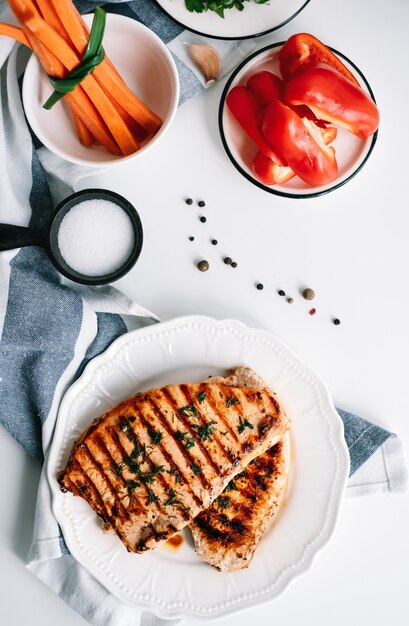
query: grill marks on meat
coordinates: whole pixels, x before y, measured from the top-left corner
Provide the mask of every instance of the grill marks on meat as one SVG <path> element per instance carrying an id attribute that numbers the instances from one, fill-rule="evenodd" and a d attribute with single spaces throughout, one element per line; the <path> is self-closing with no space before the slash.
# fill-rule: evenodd
<path id="1" fill-rule="evenodd" d="M 249 371 L 242 368 L 232 377 L 224 379 L 210 379 L 204 383 L 193 385 L 173 385 L 144 392 L 122 403 L 91 424 L 74 447 L 66 469 L 58 476 L 61 487 L 85 499 L 104 522 L 113 528 L 130 551 L 139 552 L 153 548 L 187 525 L 218 496 L 232 477 L 282 436 L 287 427 L 287 420 L 267 388 L 252 388 L 243 384 L 240 373 Z M 243 431 L 240 426 L 244 419 L 247 424 Z"/>
<path id="2" fill-rule="evenodd" d="M 233 571 L 247 567 L 252 559 L 257 546 L 271 518 L 276 516 L 284 500 L 290 463 L 290 436 L 287 432 L 282 440 L 254 460 L 238 475 L 230 483 L 220 496 L 213 502 L 211 506 L 196 517 L 190 526 L 193 536 L 197 553 L 207 562 L 222 571 Z"/>

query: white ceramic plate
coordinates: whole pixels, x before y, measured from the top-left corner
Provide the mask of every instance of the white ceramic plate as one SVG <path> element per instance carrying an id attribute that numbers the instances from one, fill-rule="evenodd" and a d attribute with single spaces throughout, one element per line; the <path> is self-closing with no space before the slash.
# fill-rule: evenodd
<path id="1" fill-rule="evenodd" d="M 316 187 L 312 187 L 296 176 L 283 185 L 268 186 L 259 181 L 254 175 L 251 166 L 254 157 L 258 150 L 256 146 L 238 124 L 229 110 L 225 102 L 228 92 L 235 86 L 239 84 L 246 84 L 248 79 L 253 73 L 264 70 L 270 71 L 280 76 L 278 54 L 284 42 L 280 42 L 266 47 L 254 53 L 245 59 L 235 70 L 230 77 L 222 94 L 219 111 L 219 128 L 223 144 L 228 156 L 238 171 L 251 182 L 262 189 L 275 195 L 297 198 L 308 198 L 320 196 L 336 189 L 348 182 L 359 172 L 371 154 L 377 138 L 377 132 L 366 139 L 362 139 L 339 127 L 337 137 L 331 144 L 335 149 L 339 169 L 337 178 L 329 184 Z M 362 72 L 347 57 L 331 48 L 359 81 L 361 87 L 374 99 L 371 88 Z"/>
<path id="2" fill-rule="evenodd" d="M 193 13 L 187 10 L 184 0 L 156 0 L 162 9 L 181 25 L 198 34 L 215 38 L 230 39 L 236 39 L 249 38 L 267 33 L 279 28 L 292 19 L 308 4 L 309 0 L 270 0 L 265 4 L 259 5 L 253 0 L 244 3 L 244 10 L 230 9 L 225 11 L 225 17 L 221 18 L 214 11 L 208 11 L 201 13 Z"/>
<path id="3" fill-rule="evenodd" d="M 50 110 L 44 110 L 43 105 L 53 91 L 51 84 L 35 55 L 32 55 L 25 70 L 22 95 L 25 112 L 31 128 L 44 145 L 59 156 L 73 163 L 97 167 L 111 166 L 140 157 L 160 141 L 172 122 L 177 109 L 179 94 L 179 76 L 172 56 L 164 43 L 149 29 L 135 20 L 121 15 L 107 14 L 103 45 L 107 55 L 112 61 L 127 84 L 163 121 L 161 128 L 153 138 L 136 152 L 128 156 L 115 156 L 100 146 L 85 147 L 79 142 L 68 108 L 60 101 Z M 83 20 L 91 27 L 93 15 L 86 15 Z"/>
<path id="4" fill-rule="evenodd" d="M 314 556 L 329 539 L 334 529 L 349 470 L 349 456 L 343 436 L 342 423 L 322 382 L 283 344 L 268 332 L 249 328 L 236 321 L 217 321 L 207 317 L 191 316 L 152 326 L 124 335 L 88 365 L 82 375 L 67 392 L 61 405 L 47 468 L 53 499 L 53 511 L 62 529 L 65 540 L 73 556 L 120 600 L 154 612 L 162 618 L 217 618 L 272 600 L 284 590 L 292 579 L 308 569 Z M 264 536 L 249 569 L 229 574 L 221 574 L 205 563 L 195 554 L 188 531 L 184 531 L 185 540 L 178 552 L 166 546 L 142 555 L 129 554 L 116 536 L 103 534 L 95 515 L 86 502 L 70 493 L 62 493 L 56 480 L 56 473 L 65 467 L 74 441 L 91 420 L 135 392 L 170 383 L 195 382 L 240 365 L 252 366 L 278 393 L 280 400 L 291 418 L 294 459 L 290 477 L 286 504 L 275 524 Z"/>

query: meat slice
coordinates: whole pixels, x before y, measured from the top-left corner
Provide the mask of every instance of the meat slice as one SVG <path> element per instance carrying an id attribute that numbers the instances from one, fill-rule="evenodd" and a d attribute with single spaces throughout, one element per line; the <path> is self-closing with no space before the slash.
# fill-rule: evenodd
<path id="1" fill-rule="evenodd" d="M 196 517 L 190 526 L 195 545 L 196 551 L 201 558 L 221 571 L 228 572 L 248 567 L 253 557 L 258 544 L 272 517 L 276 518 L 284 500 L 290 464 L 290 436 L 288 431 L 279 442 L 254 460 L 238 475 L 231 481 L 221 495 L 213 502 L 211 506 Z"/>
<path id="2" fill-rule="evenodd" d="M 141 552 L 155 547 L 186 526 L 221 493 L 233 476 L 239 472 L 254 458 L 276 443 L 287 429 L 287 420 L 274 395 L 257 377 L 257 386 L 251 386 L 252 374 L 247 368 L 241 368 L 228 378 L 209 379 L 202 383 L 165 386 L 141 393 L 123 402 L 93 422 L 75 445 L 66 468 L 58 477 L 61 487 L 85 499 L 106 524 L 112 526 L 129 551 Z"/>

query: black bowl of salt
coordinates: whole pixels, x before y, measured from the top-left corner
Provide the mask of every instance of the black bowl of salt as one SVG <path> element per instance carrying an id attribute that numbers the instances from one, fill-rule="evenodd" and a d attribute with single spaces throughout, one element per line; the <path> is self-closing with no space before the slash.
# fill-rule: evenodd
<path id="1" fill-rule="evenodd" d="M 73 194 L 60 203 L 56 209 L 49 227 L 45 229 L 26 228 L 4 224 L 0 224 L 0 251 L 30 245 L 40 245 L 46 249 L 52 262 L 59 272 L 69 279 L 82 284 L 101 285 L 113 282 L 123 277 L 135 264 L 141 252 L 143 240 L 143 233 L 141 221 L 137 211 L 129 201 L 117 193 L 102 189 L 88 189 Z"/>

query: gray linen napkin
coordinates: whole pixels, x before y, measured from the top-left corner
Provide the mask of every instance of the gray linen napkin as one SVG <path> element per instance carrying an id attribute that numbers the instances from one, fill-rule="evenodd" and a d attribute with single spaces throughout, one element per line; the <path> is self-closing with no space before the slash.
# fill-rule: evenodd
<path id="1" fill-rule="evenodd" d="M 0 420 L 25 449 L 41 463 L 49 447 L 61 397 L 89 360 L 104 350 L 114 340 L 125 332 L 158 321 L 156 317 L 111 287 L 92 289 L 69 284 L 59 276 L 42 249 L 32 247 L 0 254 Z M 54 173 L 58 171 L 56 192 L 71 193 L 74 184 L 84 173 L 80 168 L 72 168 L 38 145 L 26 125 L 21 102 L 18 79 L 23 61 L 12 41 L 0 37 L 0 188 L 1 194 L 0 221 L 22 225 L 41 226 L 47 222 L 53 210 L 53 204 L 42 162 Z M 160 624 L 160 620 L 119 602 L 70 556 L 51 510 L 48 484 L 44 475 L 40 481 L 32 546 L 27 566 L 89 622 L 96 626 L 118 626 L 122 624 Z M 400 442 L 395 435 L 345 411 L 339 410 L 345 426 L 345 436 L 351 459 L 351 478 L 347 490 L 358 494 L 382 491 L 403 491 L 408 479 Z M 180 43 L 187 35 L 161 12 L 153 1 L 144 0 L 139 2 L 115 3 L 112 9 L 143 21 L 160 35 L 172 49 L 182 79 L 181 102 L 205 88 L 189 61 L 173 51 L 183 49 Z M 225 72 L 252 49 L 253 43 L 238 44 L 221 42 Z M 82 11 L 93 9 L 95 2 L 77 2 Z M 10 15 L 2 13 L 4 2 L 0 0 L 0 20 L 9 21 Z M 358 477 L 366 470 L 364 480 Z M 378 456 L 380 463 L 372 463 Z"/>

